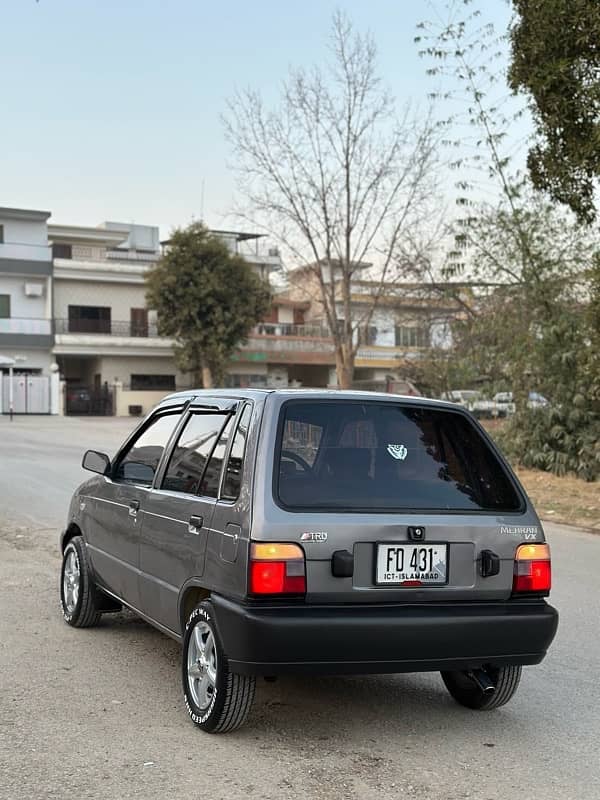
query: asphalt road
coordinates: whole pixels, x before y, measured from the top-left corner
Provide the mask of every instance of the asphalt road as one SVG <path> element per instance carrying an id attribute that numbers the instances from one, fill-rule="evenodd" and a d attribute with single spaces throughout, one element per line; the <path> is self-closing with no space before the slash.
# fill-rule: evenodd
<path id="1" fill-rule="evenodd" d="M 510 704 L 492 713 L 471 712 L 452 703 L 437 673 L 359 678 L 286 678 L 274 684 L 259 683 L 256 703 L 246 728 L 222 737 L 204 735 L 189 722 L 181 698 L 178 645 L 128 613 L 105 617 L 99 629 L 69 629 L 58 614 L 58 534 L 72 489 L 85 475 L 78 466 L 84 448 L 94 446 L 112 453 L 133 424 L 131 420 L 17 419 L 12 424 L 0 417 L 0 799 L 33 798 L 197 798 L 201 800 L 270 800 L 326 798 L 341 800 L 404 798 L 499 800 L 597 800 L 600 796 L 600 702 L 598 698 L 600 594 L 600 537 L 553 524 L 545 525 L 553 551 L 554 586 L 552 601 L 562 613 L 557 639 L 543 665 L 526 669 L 519 692 Z"/>

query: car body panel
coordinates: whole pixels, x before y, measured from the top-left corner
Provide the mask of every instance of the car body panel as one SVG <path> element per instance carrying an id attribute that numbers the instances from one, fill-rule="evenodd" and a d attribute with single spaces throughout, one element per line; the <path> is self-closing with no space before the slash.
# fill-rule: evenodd
<path id="1" fill-rule="evenodd" d="M 86 506 L 81 516 L 81 523 L 90 554 L 91 565 L 99 583 L 113 591 L 128 604 L 139 605 L 138 567 L 141 521 L 141 514 L 132 507 L 136 502 L 141 507 L 149 490 L 135 485 L 116 483 L 105 477 L 97 479 L 96 485 L 88 488 L 88 493 L 81 497 Z"/>
<path id="2" fill-rule="evenodd" d="M 149 616 L 174 632 L 180 632 L 179 605 L 179 596 L 183 586 L 190 576 L 201 578 L 203 574 L 207 539 L 212 523 L 215 500 L 179 494 L 171 491 L 150 491 L 143 506 L 143 517 L 139 551 L 140 587 L 140 606 Z M 198 526 L 191 524 L 191 517 L 202 517 L 202 524 Z"/>

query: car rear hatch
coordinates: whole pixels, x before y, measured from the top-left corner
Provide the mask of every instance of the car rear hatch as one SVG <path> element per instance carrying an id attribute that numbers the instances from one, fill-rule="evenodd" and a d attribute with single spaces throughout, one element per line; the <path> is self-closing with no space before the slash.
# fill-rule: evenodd
<path id="1" fill-rule="evenodd" d="M 283 404 L 275 449 L 273 496 L 277 508 L 275 525 L 266 525 L 260 538 L 299 543 L 306 555 L 306 599 L 308 603 L 466 601 L 501 600 L 511 595 L 516 546 L 527 539 L 543 541 L 541 528 L 510 471 L 476 423 L 464 411 L 415 401 L 302 399 Z"/>

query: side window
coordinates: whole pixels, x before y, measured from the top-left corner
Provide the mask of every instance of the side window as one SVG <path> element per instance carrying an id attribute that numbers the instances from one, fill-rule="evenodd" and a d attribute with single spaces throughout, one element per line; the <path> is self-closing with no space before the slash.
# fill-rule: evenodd
<path id="1" fill-rule="evenodd" d="M 200 495 L 217 498 L 222 467 L 228 443 L 233 431 L 235 415 L 231 414 L 228 419 L 226 424 L 213 451 L 203 476 L 199 492 Z"/>
<path id="2" fill-rule="evenodd" d="M 180 435 L 176 445 L 172 452 L 162 485 L 162 489 L 193 494 L 198 494 L 206 464 L 218 439 L 226 419 L 225 414 L 207 413 L 194 413 L 189 419 Z"/>
<path id="3" fill-rule="evenodd" d="M 157 416 L 135 441 L 118 463 L 113 480 L 148 486 L 152 484 L 160 460 L 171 435 L 180 417 L 180 412 Z"/>
<path id="4" fill-rule="evenodd" d="M 236 500 L 240 493 L 242 477 L 244 456 L 249 426 L 252 413 L 252 408 L 248 403 L 243 410 L 235 435 L 226 468 L 222 494 L 222 499 L 232 500 Z"/>

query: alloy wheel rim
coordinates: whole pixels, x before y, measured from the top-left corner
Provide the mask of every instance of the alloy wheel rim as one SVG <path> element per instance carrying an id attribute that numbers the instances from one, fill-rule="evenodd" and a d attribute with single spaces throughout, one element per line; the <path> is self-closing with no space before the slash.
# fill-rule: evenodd
<path id="1" fill-rule="evenodd" d="M 212 630 L 206 622 L 200 620 L 194 627 L 189 640 L 187 659 L 187 673 L 188 687 L 192 698 L 197 707 L 203 711 L 209 707 L 216 690 L 217 666 L 217 656 L 215 639 Z"/>
<path id="2" fill-rule="evenodd" d="M 76 608 L 79 596 L 80 586 L 80 566 L 78 556 L 75 550 L 70 548 L 65 558 L 65 564 L 63 574 L 63 600 L 67 613 L 72 614 Z"/>

